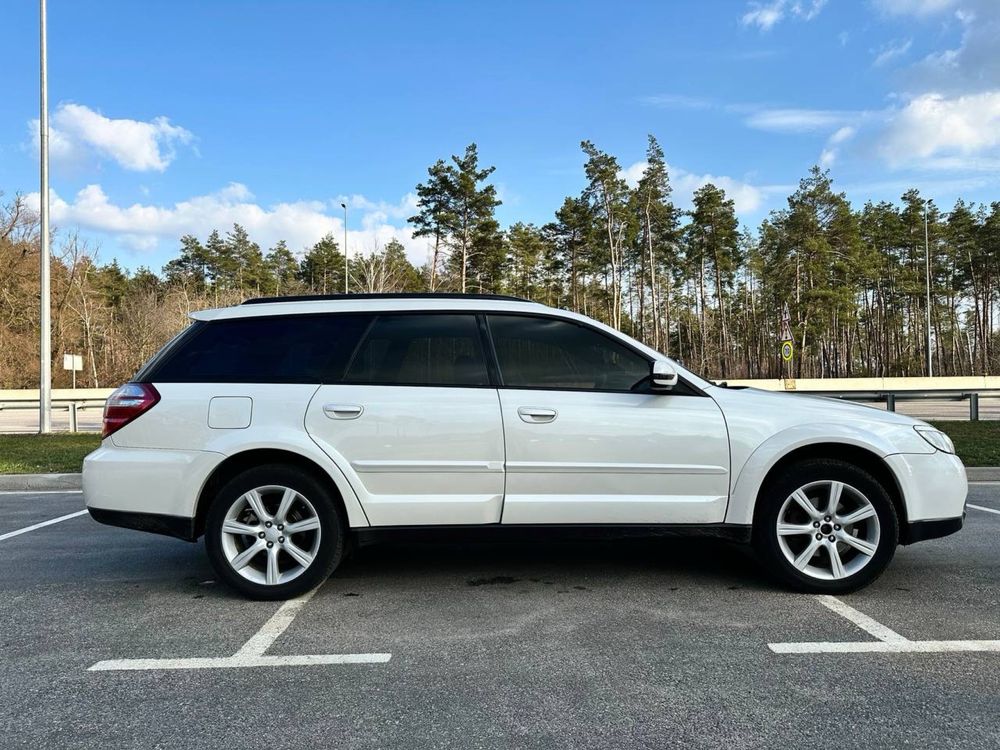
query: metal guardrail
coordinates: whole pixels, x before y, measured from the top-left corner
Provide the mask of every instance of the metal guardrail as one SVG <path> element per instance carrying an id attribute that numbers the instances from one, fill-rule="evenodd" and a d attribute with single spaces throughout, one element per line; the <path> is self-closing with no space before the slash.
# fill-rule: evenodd
<path id="1" fill-rule="evenodd" d="M 932 389 L 920 391 L 833 391 L 799 390 L 781 391 L 788 393 L 800 393 L 804 395 L 821 396 L 868 403 L 885 403 L 888 411 L 895 411 L 897 401 L 937 400 L 942 401 L 969 401 L 969 421 L 979 421 L 979 407 L 981 398 L 1000 398 L 1000 390 L 995 389 L 983 390 L 969 390 L 959 391 L 947 389 Z"/>
<path id="2" fill-rule="evenodd" d="M 99 409 L 103 410 L 106 399 L 52 399 L 52 410 L 67 410 L 69 414 L 70 432 L 78 432 L 78 413 L 83 410 L 94 409 Z M 39 401 L 16 400 L 18 401 L 0 401 L 0 412 L 7 410 L 39 410 Z"/>

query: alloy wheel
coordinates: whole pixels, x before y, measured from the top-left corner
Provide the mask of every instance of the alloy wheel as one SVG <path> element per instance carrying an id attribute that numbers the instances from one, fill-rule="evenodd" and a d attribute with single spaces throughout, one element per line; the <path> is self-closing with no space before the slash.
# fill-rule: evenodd
<path id="1" fill-rule="evenodd" d="M 320 519 L 314 507 L 306 497 L 292 488 L 276 485 L 267 485 L 250 490 L 238 497 L 229 508 L 221 527 L 221 547 L 224 556 L 233 570 L 245 579 L 258 584 L 273 586 L 286 583 L 298 577 L 310 567 L 319 552 L 321 536 Z"/>
<path id="2" fill-rule="evenodd" d="M 870 562 L 878 549 L 881 536 L 881 529 L 876 509 L 864 494 L 850 485 L 839 481 L 826 480 L 809 483 L 799 488 L 786 498 L 778 514 L 776 528 L 779 546 L 786 559 L 795 569 L 812 578 L 823 580 L 840 580 L 856 574 Z"/>

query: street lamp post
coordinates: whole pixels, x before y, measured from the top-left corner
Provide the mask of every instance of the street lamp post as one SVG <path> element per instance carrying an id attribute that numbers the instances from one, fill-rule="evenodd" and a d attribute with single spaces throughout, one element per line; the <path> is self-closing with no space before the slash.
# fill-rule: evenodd
<path id="1" fill-rule="evenodd" d="M 50 275 L 49 200 L 48 159 L 49 137 L 47 98 L 47 57 L 46 0 L 40 0 L 40 108 L 39 131 L 40 167 L 40 319 L 39 433 L 51 432 L 51 338 L 50 315 Z"/>
<path id="2" fill-rule="evenodd" d="M 345 272 L 344 289 L 346 295 L 349 291 L 348 287 L 349 279 L 349 260 L 347 243 L 348 237 L 348 212 L 346 203 L 341 203 L 341 205 L 344 210 L 344 245 L 345 263 L 344 268 Z"/>
<path id="3" fill-rule="evenodd" d="M 931 284 L 930 265 L 929 242 L 928 219 L 928 203 L 925 201 L 925 210 L 924 214 L 925 224 L 925 255 L 926 277 L 926 324 L 927 332 L 926 336 L 927 356 L 927 373 L 928 377 L 932 377 L 933 373 L 931 339 Z"/>

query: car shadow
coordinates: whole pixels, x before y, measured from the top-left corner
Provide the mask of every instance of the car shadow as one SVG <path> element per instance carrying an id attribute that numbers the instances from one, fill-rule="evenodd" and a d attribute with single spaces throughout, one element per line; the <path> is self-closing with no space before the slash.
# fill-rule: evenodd
<path id="1" fill-rule="evenodd" d="M 334 574 L 334 578 L 348 578 L 353 582 L 375 583 L 380 579 L 464 579 L 469 586 L 500 584 L 524 580 L 565 578 L 614 581 L 637 577 L 671 586 L 679 583 L 717 588 L 774 590 L 776 586 L 761 568 L 749 547 L 715 539 L 662 538 L 529 540 L 513 538 L 508 540 L 479 542 L 406 540 L 380 541 L 357 548 Z"/>

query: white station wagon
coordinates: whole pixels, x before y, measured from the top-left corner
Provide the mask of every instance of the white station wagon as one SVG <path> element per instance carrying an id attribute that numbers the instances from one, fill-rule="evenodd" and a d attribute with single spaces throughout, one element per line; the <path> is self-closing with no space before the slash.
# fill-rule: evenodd
<path id="1" fill-rule="evenodd" d="M 897 546 L 954 533 L 964 524 L 966 473 L 947 436 L 915 418 L 833 400 L 724 387 L 705 381 L 649 347 L 584 316 L 510 297 L 414 294 L 261 299 L 237 307 L 204 311 L 106 402 L 102 445 L 84 462 L 83 483 L 88 511 L 100 522 L 196 540 L 203 536 L 211 563 L 224 581 L 252 598 L 283 599 L 309 591 L 332 573 L 353 540 L 392 530 L 433 527 L 518 531 L 529 527 L 620 534 L 697 534 L 753 544 L 765 564 L 787 585 L 810 592 L 840 593 L 868 584 L 886 568 Z"/>

